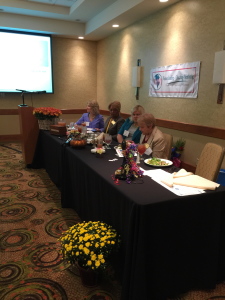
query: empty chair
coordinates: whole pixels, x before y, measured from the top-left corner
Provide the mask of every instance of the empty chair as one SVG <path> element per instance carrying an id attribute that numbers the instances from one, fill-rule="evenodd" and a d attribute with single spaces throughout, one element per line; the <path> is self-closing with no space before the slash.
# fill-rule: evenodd
<path id="1" fill-rule="evenodd" d="M 198 163 L 196 169 L 195 174 L 205 178 L 212 181 L 216 181 L 218 176 L 219 171 L 224 157 L 224 153 L 225 149 L 221 146 L 217 144 L 211 143 L 207 143 L 204 147 L 200 155 Z"/>
<path id="2" fill-rule="evenodd" d="M 166 142 L 166 148 L 164 154 L 165 152 L 165 158 L 170 160 L 171 158 L 171 153 L 173 141 L 173 136 L 169 134 L 165 133 L 163 133 L 164 138 Z"/>

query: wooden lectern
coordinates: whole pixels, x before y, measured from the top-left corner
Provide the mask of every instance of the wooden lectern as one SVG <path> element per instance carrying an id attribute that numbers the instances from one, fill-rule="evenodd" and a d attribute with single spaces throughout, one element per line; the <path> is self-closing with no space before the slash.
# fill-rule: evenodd
<path id="1" fill-rule="evenodd" d="M 32 163 L 36 147 L 39 132 L 39 128 L 37 119 L 36 118 L 33 114 L 33 107 L 25 106 L 22 105 L 18 107 L 19 115 L 20 126 L 20 130 L 22 141 L 22 152 L 23 158 L 26 164 L 26 165 L 30 165 Z"/>

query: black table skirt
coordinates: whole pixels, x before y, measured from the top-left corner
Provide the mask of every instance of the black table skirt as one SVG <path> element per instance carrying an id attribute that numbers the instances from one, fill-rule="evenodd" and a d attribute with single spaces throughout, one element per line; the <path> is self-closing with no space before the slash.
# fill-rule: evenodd
<path id="1" fill-rule="evenodd" d="M 122 283 L 122 300 L 153 299 L 164 299 L 168 296 L 173 296 L 194 288 L 209 289 L 214 288 L 217 282 L 224 278 L 225 254 L 224 235 L 225 231 L 224 212 L 225 187 L 221 187 L 214 191 L 209 191 L 204 194 L 181 197 L 177 196 L 161 186 L 146 175 L 143 179 L 143 184 L 128 184 L 123 180 L 117 186 L 111 177 L 122 162 L 122 158 L 112 162 L 108 159 L 116 158 L 114 149 L 106 151 L 102 158 L 97 158 L 90 152 L 91 146 L 87 145 L 85 149 L 76 149 L 65 146 L 64 140 L 51 135 L 47 132 L 41 132 L 39 139 L 36 158 L 36 167 L 38 158 L 43 157 L 44 166 L 52 179 L 61 188 L 62 196 L 62 207 L 74 208 L 83 220 L 100 220 L 112 225 L 121 234 L 122 242 L 121 250 L 117 255 L 117 263 L 116 267 Z M 142 168 L 149 169 L 150 167 L 142 164 Z M 54 154 L 52 154 L 50 149 L 54 149 Z"/>

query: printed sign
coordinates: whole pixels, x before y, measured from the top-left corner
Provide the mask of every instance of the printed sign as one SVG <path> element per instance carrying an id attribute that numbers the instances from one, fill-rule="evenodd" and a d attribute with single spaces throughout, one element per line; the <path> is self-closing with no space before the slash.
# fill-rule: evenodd
<path id="1" fill-rule="evenodd" d="M 200 62 L 194 62 L 190 63 L 187 63 L 154 68 L 150 70 L 150 78 L 149 97 L 172 97 L 193 98 L 197 98 L 198 92 L 199 72 L 200 66 Z"/>

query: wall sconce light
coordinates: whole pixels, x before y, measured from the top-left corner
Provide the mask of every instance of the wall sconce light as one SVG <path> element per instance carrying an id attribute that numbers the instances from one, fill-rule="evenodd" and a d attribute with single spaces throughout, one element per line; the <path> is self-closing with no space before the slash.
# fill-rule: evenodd
<path id="1" fill-rule="evenodd" d="M 136 96 L 136 100 L 139 100 L 139 89 L 141 86 L 141 61 L 139 58 L 137 61 L 137 66 L 133 67 L 132 74 L 132 86 L 135 87 L 136 87 L 136 91 L 135 96 Z"/>
<path id="2" fill-rule="evenodd" d="M 218 104 L 222 104 L 223 102 L 223 96 L 225 81 L 225 52 L 224 50 L 215 53 L 214 67 L 213 76 L 213 83 L 215 84 L 219 84 L 219 87 L 217 101 Z"/>

